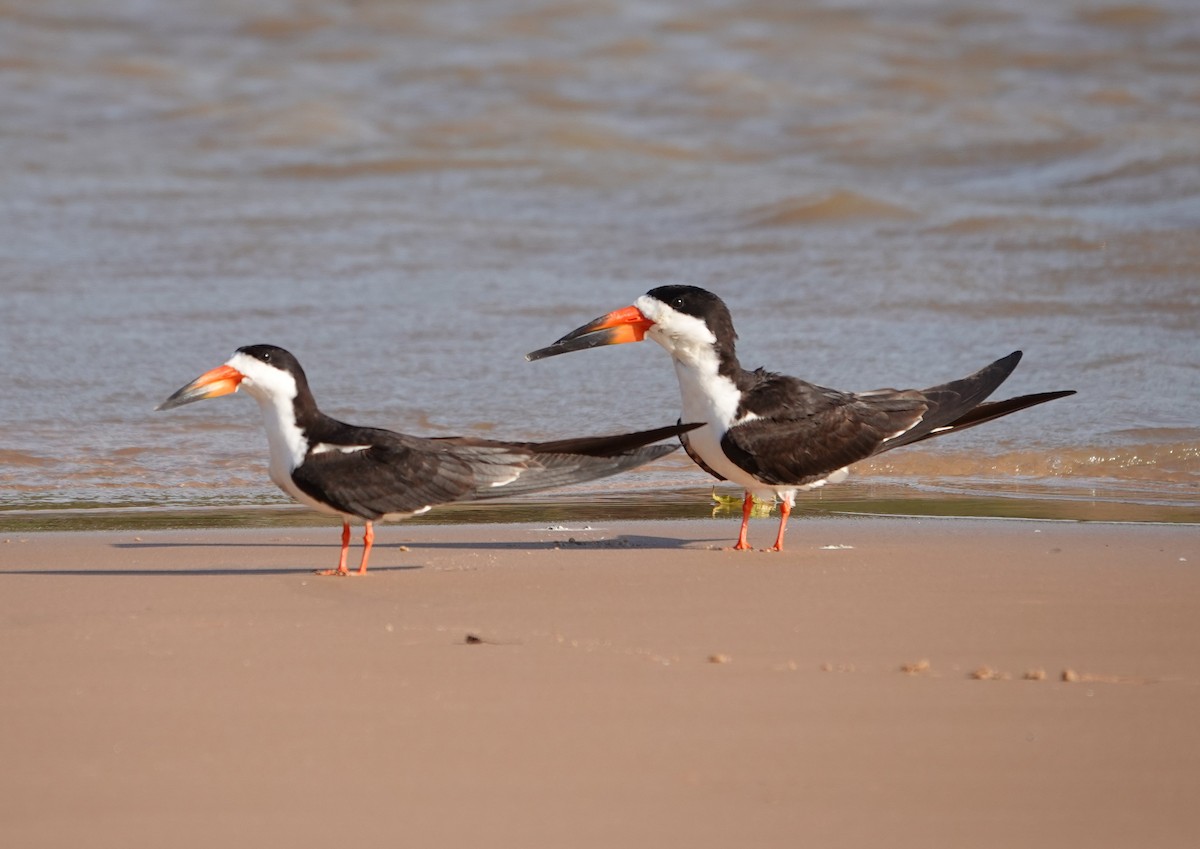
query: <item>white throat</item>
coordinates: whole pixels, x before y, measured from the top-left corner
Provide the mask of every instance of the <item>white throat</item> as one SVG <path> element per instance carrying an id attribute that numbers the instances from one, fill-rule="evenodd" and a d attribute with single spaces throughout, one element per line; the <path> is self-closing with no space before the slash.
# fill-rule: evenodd
<path id="1" fill-rule="evenodd" d="M 308 450 L 309 443 L 303 430 L 297 425 L 294 404 L 297 393 L 295 379 L 289 373 L 265 364 L 245 354 L 237 354 L 227 363 L 245 376 L 239 387 L 256 400 L 262 412 L 267 435 L 270 454 L 270 476 L 273 482 L 290 495 L 297 498 L 297 490 L 291 479 L 291 472 L 303 462 Z"/>
<path id="2" fill-rule="evenodd" d="M 740 400 L 740 395 L 734 382 L 728 377 L 720 374 L 718 358 L 713 348 L 708 348 L 705 355 L 683 358 L 671 355 L 681 395 L 682 417 L 684 422 L 706 421 L 714 432 L 718 441 L 723 434 L 737 422 L 737 412 Z"/>
<path id="3" fill-rule="evenodd" d="M 683 422 L 708 422 L 718 442 L 727 429 L 734 424 L 740 395 L 733 380 L 719 373 L 720 362 L 716 350 L 716 338 L 703 320 L 677 311 L 653 297 L 643 296 L 634 303 L 654 324 L 646 331 L 646 336 L 662 346 L 672 357 L 681 393 Z"/>
<path id="4" fill-rule="evenodd" d="M 308 451 L 308 441 L 303 430 L 297 426 L 291 398 L 254 396 L 258 403 L 263 414 L 270 452 L 270 472 L 272 480 L 281 487 L 289 489 L 292 471 L 301 464 Z M 289 486 L 285 486 L 280 480 L 288 480 Z"/>

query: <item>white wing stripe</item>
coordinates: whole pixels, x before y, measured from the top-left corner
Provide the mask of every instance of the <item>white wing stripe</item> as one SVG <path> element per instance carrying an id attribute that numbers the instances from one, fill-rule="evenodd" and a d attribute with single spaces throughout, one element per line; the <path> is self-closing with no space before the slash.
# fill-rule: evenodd
<path id="1" fill-rule="evenodd" d="M 327 443 L 318 443 L 312 448 L 310 453 L 315 455 L 335 451 L 346 454 L 368 450 L 373 446 L 369 445 L 338 445 Z"/>

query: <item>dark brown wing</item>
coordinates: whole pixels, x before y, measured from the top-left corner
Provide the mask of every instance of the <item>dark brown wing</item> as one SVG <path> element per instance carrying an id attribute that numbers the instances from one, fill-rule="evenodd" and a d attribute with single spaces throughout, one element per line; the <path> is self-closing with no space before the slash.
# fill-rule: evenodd
<path id="1" fill-rule="evenodd" d="M 676 446 L 650 444 L 698 426 L 693 424 L 603 437 L 580 438 L 541 443 L 515 443 L 458 437 L 444 438 L 420 438 L 378 429 L 343 427 L 338 434 L 338 446 L 367 445 L 363 450 L 311 452 L 291 477 L 302 491 L 342 512 L 373 520 L 385 514 L 408 514 L 453 501 L 488 499 L 522 494 L 601 478 L 644 464 L 674 451 Z"/>
<path id="2" fill-rule="evenodd" d="M 373 437 L 370 447 L 363 450 L 345 452 L 334 450 L 309 455 L 303 464 L 292 473 L 293 480 L 301 490 L 342 512 L 373 520 L 390 513 L 404 514 L 463 499 L 477 489 L 489 467 L 479 463 L 473 463 L 438 441 L 393 434 Z M 495 458 L 519 466 L 524 457 L 510 455 Z"/>
<path id="3" fill-rule="evenodd" d="M 743 411 L 758 416 L 730 429 L 722 439 L 722 447 L 731 461 L 766 484 L 799 486 L 820 480 L 840 468 L 875 454 L 887 440 L 915 426 L 927 408 L 920 391 L 883 390 L 857 395 L 813 385 L 792 377 L 759 372 L 757 385 L 744 395 Z"/>
<path id="4" fill-rule="evenodd" d="M 1028 395 L 997 402 L 984 401 L 1011 374 L 1023 355 L 1018 350 L 966 377 L 922 390 L 883 389 L 857 394 L 823 388 L 792 378 L 760 371 L 743 375 L 745 398 L 742 411 L 761 416 L 729 430 L 722 442 L 727 455 L 737 464 L 768 484 L 802 484 L 814 482 L 841 468 L 876 453 L 971 427 L 1047 401 L 1071 395 L 1074 391 L 1058 391 Z"/>

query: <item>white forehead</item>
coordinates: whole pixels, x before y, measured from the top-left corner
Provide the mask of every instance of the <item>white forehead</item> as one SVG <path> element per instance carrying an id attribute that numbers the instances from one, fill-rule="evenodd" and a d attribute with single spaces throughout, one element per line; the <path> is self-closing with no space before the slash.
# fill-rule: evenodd
<path id="1" fill-rule="evenodd" d="M 243 352 L 237 352 L 226 363 L 244 376 L 241 386 L 249 393 L 257 397 L 295 398 L 297 389 L 295 379 L 290 373 L 262 361 Z"/>
<path id="2" fill-rule="evenodd" d="M 694 316 L 679 312 L 666 303 L 646 294 L 638 298 L 634 305 L 649 319 L 656 324 L 647 333 L 661 340 L 665 337 L 701 345 L 714 345 L 717 339 L 703 320 Z"/>

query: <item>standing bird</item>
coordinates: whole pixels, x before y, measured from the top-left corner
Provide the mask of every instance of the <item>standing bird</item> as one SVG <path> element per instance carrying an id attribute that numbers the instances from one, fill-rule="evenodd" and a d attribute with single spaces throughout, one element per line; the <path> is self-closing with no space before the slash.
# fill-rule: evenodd
<path id="1" fill-rule="evenodd" d="M 754 496 L 782 500 L 781 519 L 773 551 L 782 550 L 787 521 L 798 492 L 845 479 L 852 463 L 897 447 L 970 427 L 1075 392 L 1049 392 L 984 403 L 985 399 L 1010 375 L 1022 356 L 1018 350 L 967 377 L 922 390 L 881 389 L 856 394 L 818 386 L 787 375 L 741 368 L 735 353 L 736 334 L 728 308 L 718 296 L 695 286 L 670 285 L 653 289 L 629 307 L 614 311 L 572 331 L 550 346 L 527 354 L 528 361 L 606 345 L 653 339 L 671 354 L 681 392 L 684 420 L 708 425 L 679 437 L 689 456 L 709 474 L 744 487 L 743 518 L 735 550 L 748 549 L 747 532 Z"/>
<path id="2" fill-rule="evenodd" d="M 156 409 L 163 410 L 244 389 L 257 401 L 263 413 L 270 451 L 270 477 L 283 491 L 302 504 L 343 517 L 342 545 L 338 567 L 319 574 L 346 575 L 351 518 L 364 519 L 363 552 L 358 574 L 365 574 L 374 537 L 373 521 L 417 516 L 440 504 L 521 494 L 600 478 L 650 462 L 673 451 L 674 445 L 650 446 L 654 442 L 684 433 L 690 426 L 675 426 L 628 434 L 537 443 L 496 441 L 463 437 L 425 438 L 340 422 L 319 410 L 300 364 L 290 352 L 268 344 L 240 347 L 226 363 L 208 371 L 170 396 Z"/>

